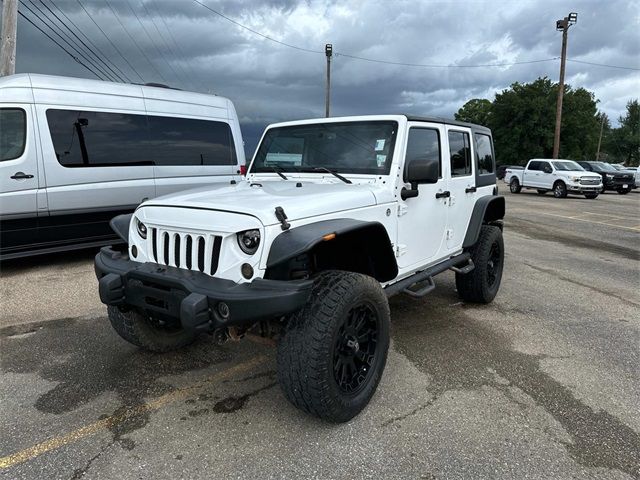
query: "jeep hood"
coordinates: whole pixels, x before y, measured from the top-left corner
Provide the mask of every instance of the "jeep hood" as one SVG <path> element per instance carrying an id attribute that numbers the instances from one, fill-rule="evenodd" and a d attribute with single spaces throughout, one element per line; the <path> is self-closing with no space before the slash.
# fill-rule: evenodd
<path id="1" fill-rule="evenodd" d="M 377 204 L 373 190 L 374 186 L 369 184 L 320 183 L 289 181 L 268 181 L 251 182 L 242 181 L 235 185 L 214 185 L 156 198 L 144 203 L 142 206 L 156 206 L 194 208 L 247 214 L 256 217 L 265 225 L 279 224 L 274 212 L 276 207 L 282 207 L 290 221 L 346 210 L 361 208 Z"/>

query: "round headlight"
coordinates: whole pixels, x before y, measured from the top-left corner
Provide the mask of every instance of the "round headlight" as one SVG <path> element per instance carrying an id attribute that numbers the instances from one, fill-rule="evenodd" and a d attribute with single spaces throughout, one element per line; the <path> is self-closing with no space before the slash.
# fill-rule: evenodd
<path id="1" fill-rule="evenodd" d="M 252 255 L 256 252 L 260 243 L 260 230 L 253 229 L 237 233 L 238 244 L 243 252 L 247 254 Z"/>
<path id="2" fill-rule="evenodd" d="M 139 235 L 142 239 L 146 239 L 147 237 L 147 228 L 140 220 L 136 218 L 136 223 L 137 231 Z"/>

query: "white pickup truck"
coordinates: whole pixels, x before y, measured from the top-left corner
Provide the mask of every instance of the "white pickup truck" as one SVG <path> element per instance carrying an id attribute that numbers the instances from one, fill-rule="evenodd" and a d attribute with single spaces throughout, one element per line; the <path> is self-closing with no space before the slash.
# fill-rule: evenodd
<path id="1" fill-rule="evenodd" d="M 509 184 L 511 193 L 520 193 L 521 189 L 536 189 L 539 194 L 544 194 L 551 190 L 556 198 L 565 198 L 569 193 L 583 195 L 589 199 L 596 199 L 602 189 L 602 179 L 600 175 L 585 171 L 580 165 L 571 160 L 537 159 L 530 159 L 524 170 L 512 169 L 507 169 L 504 178 L 505 183 Z"/>

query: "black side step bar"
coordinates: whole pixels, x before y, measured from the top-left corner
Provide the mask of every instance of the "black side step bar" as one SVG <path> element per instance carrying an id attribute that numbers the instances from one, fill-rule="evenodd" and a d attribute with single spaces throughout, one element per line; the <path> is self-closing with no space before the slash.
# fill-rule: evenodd
<path id="1" fill-rule="evenodd" d="M 455 269 L 461 273 L 467 273 L 472 270 L 474 266 L 469 253 L 465 252 L 424 270 L 416 273 L 384 288 L 387 298 L 400 293 L 406 293 L 411 296 L 417 298 L 425 295 L 434 289 L 435 285 L 432 277 L 449 269 Z M 409 290 L 415 284 L 427 281 L 427 285 L 417 290 Z M 458 267 L 462 264 L 466 264 L 461 267 Z"/>

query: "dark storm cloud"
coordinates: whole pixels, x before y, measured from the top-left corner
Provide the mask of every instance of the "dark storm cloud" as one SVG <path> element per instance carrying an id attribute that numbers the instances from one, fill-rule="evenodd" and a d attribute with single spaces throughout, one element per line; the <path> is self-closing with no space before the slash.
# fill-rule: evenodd
<path id="1" fill-rule="evenodd" d="M 455 65 L 514 62 L 559 57 L 561 34 L 555 31 L 555 20 L 574 10 L 579 13 L 578 23 L 570 29 L 569 57 L 591 62 L 640 67 L 639 12 L 635 1 L 575 1 L 570 4 L 551 1 L 352 1 L 348 2 L 275 0 L 268 1 L 232 0 L 203 1 L 212 8 L 270 37 L 305 48 L 322 51 L 324 43 L 331 42 L 337 52 L 398 62 Z M 247 144 L 250 151 L 265 123 L 324 114 L 324 55 L 293 50 L 248 32 L 190 0 L 81 0 L 84 7 L 146 81 L 164 82 L 182 88 L 227 96 L 235 102 Z M 471 97 L 491 98 L 515 81 L 528 82 L 542 75 L 557 80 L 559 61 L 489 68 L 420 68 L 373 63 L 337 55 L 332 62 L 332 113 L 336 115 L 393 112 L 406 112 L 450 116 Z M 602 109 L 615 121 L 629 99 L 639 96 L 640 72 L 568 63 L 567 82 L 594 91 Z M 17 71 L 93 77 L 32 26 L 20 18 L 17 59 Z M 133 81 L 140 81 L 74 0 L 55 0 L 46 3 L 59 6 Z M 32 6 L 32 0 L 24 0 L 21 9 L 29 16 L 25 6 Z M 115 11 L 126 30 L 122 28 L 111 8 Z"/>

